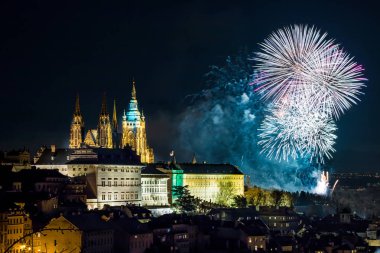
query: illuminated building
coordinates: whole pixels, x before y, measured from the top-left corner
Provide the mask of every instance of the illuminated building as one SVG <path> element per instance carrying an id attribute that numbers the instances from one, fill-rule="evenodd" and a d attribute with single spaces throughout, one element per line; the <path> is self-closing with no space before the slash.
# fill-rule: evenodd
<path id="1" fill-rule="evenodd" d="M 129 105 L 129 110 L 123 115 L 122 122 L 122 132 L 121 147 L 131 147 L 141 158 L 141 163 L 153 163 L 154 161 L 153 149 L 150 148 L 147 143 L 146 132 L 146 125 L 145 118 L 144 114 L 139 112 L 136 92 L 135 83 L 133 80 L 131 99 Z"/>
<path id="2" fill-rule="evenodd" d="M 10 249 L 8 252 L 14 253 L 21 252 L 29 245 L 31 245 L 30 238 L 29 237 L 24 239 L 23 237 L 28 234 L 32 232 L 32 223 L 30 219 L 26 213 L 19 207 L 13 204 L 8 204 L 3 200 L 1 205 L 0 212 L 0 251 L 1 253 L 5 252 L 9 247 Z"/>
<path id="3" fill-rule="evenodd" d="M 102 103 L 101 112 L 99 116 L 98 128 L 97 141 L 98 146 L 104 148 L 113 148 L 112 132 L 110 118 L 109 114 L 107 111 L 106 98 L 104 93 Z"/>
<path id="4" fill-rule="evenodd" d="M 107 104 L 105 95 L 103 95 L 101 110 L 98 122 L 98 127 L 95 129 L 88 129 L 84 136 L 84 121 L 80 111 L 79 96 L 76 97 L 75 109 L 70 130 L 70 134 L 69 149 L 76 149 L 85 146 L 95 148 L 106 148 L 111 149 L 124 148 L 128 147 L 135 151 L 140 157 L 140 161 L 143 163 L 154 163 L 154 158 L 153 149 L 148 146 L 146 134 L 146 123 L 144 114 L 139 111 L 136 93 L 135 83 L 133 80 L 131 99 L 129 103 L 129 107 L 127 112 L 124 111 L 122 118 L 122 127 L 120 133 L 119 131 L 116 107 L 116 101 L 114 101 L 113 107 L 112 122 L 107 109 Z"/>
<path id="5" fill-rule="evenodd" d="M 180 165 L 184 172 L 183 177 L 183 185 L 187 185 L 190 192 L 193 196 L 208 201 L 213 202 L 217 202 L 217 198 L 219 193 L 223 187 L 229 187 L 229 192 L 230 190 L 232 196 L 237 195 L 244 195 L 244 176 L 242 172 L 236 167 L 232 165 L 228 164 L 199 164 L 185 163 Z"/>
<path id="6" fill-rule="evenodd" d="M 150 165 L 142 169 L 141 182 L 142 201 L 142 205 L 147 206 L 169 206 L 168 197 L 168 186 L 169 176 L 163 172 L 157 169 L 154 166 Z"/>
<path id="7" fill-rule="evenodd" d="M 187 186 L 191 194 L 192 195 L 203 200 L 216 203 L 218 195 L 223 188 L 227 188 L 231 195 L 244 195 L 244 175 L 237 167 L 229 164 L 218 164 L 196 163 L 176 163 L 174 158 L 169 164 L 156 164 L 157 168 L 170 176 L 170 180 L 169 182 L 172 188 L 178 186 Z M 172 191 L 169 195 L 169 202 L 172 203 L 175 201 L 176 197 Z"/>
<path id="8" fill-rule="evenodd" d="M 78 94 L 76 98 L 75 109 L 71 125 L 70 132 L 69 148 L 79 148 L 82 143 L 83 136 L 84 132 L 84 123 L 83 118 L 80 111 L 79 96 Z"/>
<path id="9" fill-rule="evenodd" d="M 43 229 L 41 233 L 45 235 L 40 238 L 41 244 L 45 246 L 42 248 L 43 252 L 108 252 L 113 252 L 114 244 L 114 232 L 111 226 L 94 214 L 84 214 L 80 215 L 67 216 L 67 217 L 62 216 L 52 219 Z"/>
<path id="10" fill-rule="evenodd" d="M 79 177 L 86 181 L 87 187 L 87 208 L 92 209 L 97 208 L 101 209 L 104 205 L 117 206 L 125 205 L 127 203 L 141 204 L 141 168 L 143 167 L 138 156 L 131 149 L 115 149 L 93 148 L 69 149 L 58 149 L 53 146 L 50 148 L 42 148 L 35 159 L 35 167 L 41 169 L 56 169 L 64 175 L 71 177 Z"/>

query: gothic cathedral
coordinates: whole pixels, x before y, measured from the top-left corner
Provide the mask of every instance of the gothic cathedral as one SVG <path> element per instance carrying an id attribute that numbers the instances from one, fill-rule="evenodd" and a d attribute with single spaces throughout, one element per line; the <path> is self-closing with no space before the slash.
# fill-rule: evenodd
<path id="1" fill-rule="evenodd" d="M 128 111 L 123 113 L 122 120 L 122 125 L 121 132 L 118 131 L 118 127 L 116 107 L 116 102 L 114 101 L 113 109 L 112 122 L 111 122 L 109 114 L 107 110 L 106 99 L 105 95 L 103 96 L 101 110 L 99 117 L 98 125 L 97 129 L 89 129 L 84 137 L 84 122 L 80 111 L 79 96 L 76 97 L 75 109 L 70 130 L 70 135 L 69 148 L 74 149 L 83 147 L 106 148 L 124 148 L 128 147 L 135 151 L 140 157 L 142 163 L 154 163 L 154 158 L 153 149 L 148 146 L 146 135 L 146 124 L 144 114 L 139 111 L 136 94 L 135 81 L 133 81 L 132 88 L 132 94 Z"/>

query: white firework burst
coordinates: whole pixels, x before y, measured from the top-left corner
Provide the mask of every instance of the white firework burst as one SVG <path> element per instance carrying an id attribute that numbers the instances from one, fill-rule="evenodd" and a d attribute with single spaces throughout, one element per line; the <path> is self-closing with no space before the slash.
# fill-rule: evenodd
<path id="1" fill-rule="evenodd" d="M 266 116 L 259 130 L 259 135 L 260 139 L 259 143 L 262 147 L 262 153 L 265 153 L 268 157 L 280 160 L 285 160 L 303 158 L 308 158 L 319 163 L 324 163 L 325 158 L 331 158 L 333 152 L 335 151 L 333 146 L 337 137 L 335 133 L 337 128 L 335 123 L 332 117 L 320 110 L 312 110 L 307 106 L 310 101 L 305 97 L 300 100 L 300 96 L 294 96 L 296 97 L 284 98 L 273 106 L 272 113 Z"/>
<path id="2" fill-rule="evenodd" d="M 293 94 L 300 94 L 300 91 L 312 91 L 312 94 L 310 107 L 317 107 L 332 115 L 337 118 L 342 113 L 359 100 L 358 95 L 362 93 L 361 90 L 366 79 L 362 77 L 363 68 L 359 65 L 346 53 L 335 44 L 332 39 L 326 40 L 327 33 L 322 33 L 313 27 L 295 25 L 281 29 L 271 34 L 261 45 L 261 51 L 256 53 L 255 59 L 257 62 L 256 69 L 260 72 L 260 77 L 255 82 L 258 86 L 256 90 L 262 94 L 264 99 L 272 99 L 276 103 L 286 96 L 293 96 Z M 320 108 L 320 102 L 325 106 Z"/>

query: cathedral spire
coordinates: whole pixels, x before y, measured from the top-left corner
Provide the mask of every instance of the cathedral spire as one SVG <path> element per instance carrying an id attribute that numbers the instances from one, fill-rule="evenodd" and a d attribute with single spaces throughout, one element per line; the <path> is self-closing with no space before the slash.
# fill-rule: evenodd
<path id="1" fill-rule="evenodd" d="M 197 162 L 196 157 L 194 152 L 192 160 L 192 164 L 196 164 Z"/>
<path id="2" fill-rule="evenodd" d="M 142 109 L 141 116 L 141 120 L 144 121 L 145 121 L 145 118 L 143 110 Z"/>
<path id="3" fill-rule="evenodd" d="M 116 101 L 114 98 L 113 113 L 113 117 L 112 122 L 114 131 L 117 131 L 118 127 L 117 118 L 116 105 Z"/>
<path id="4" fill-rule="evenodd" d="M 84 130 L 84 123 L 83 118 L 80 111 L 79 94 L 77 94 L 76 97 L 74 115 L 73 113 L 73 118 L 71 123 L 70 132 L 69 148 L 80 148 L 80 146 L 83 140 Z"/>
<path id="5" fill-rule="evenodd" d="M 133 78 L 132 85 L 132 99 L 136 99 L 136 90 L 135 85 L 135 81 Z"/>
<path id="6" fill-rule="evenodd" d="M 106 94 L 104 91 L 102 101 L 101 114 L 107 114 L 107 110 L 106 99 Z"/>
<path id="7" fill-rule="evenodd" d="M 76 95 L 75 110 L 75 114 L 80 115 L 80 107 L 79 98 L 79 94 Z"/>

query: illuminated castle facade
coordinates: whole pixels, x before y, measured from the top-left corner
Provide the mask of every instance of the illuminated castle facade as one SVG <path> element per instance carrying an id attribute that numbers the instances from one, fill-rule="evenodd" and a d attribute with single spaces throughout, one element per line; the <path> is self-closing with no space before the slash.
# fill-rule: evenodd
<path id="1" fill-rule="evenodd" d="M 148 146 L 146 134 L 146 124 L 144 115 L 139 111 L 136 93 L 135 83 L 133 80 L 132 89 L 132 95 L 129 103 L 129 107 L 127 112 L 124 111 L 122 118 L 122 126 L 121 131 L 119 131 L 115 100 L 114 102 L 112 120 L 110 118 L 107 108 L 106 97 L 103 96 L 101 111 L 99 117 L 98 125 L 96 129 L 89 129 L 84 136 L 84 121 L 80 111 L 79 96 L 76 97 L 75 109 L 70 130 L 70 135 L 69 148 L 76 149 L 83 147 L 104 148 L 112 149 L 113 148 L 124 148 L 129 147 L 139 155 L 142 163 L 154 163 L 154 158 L 153 149 Z"/>

